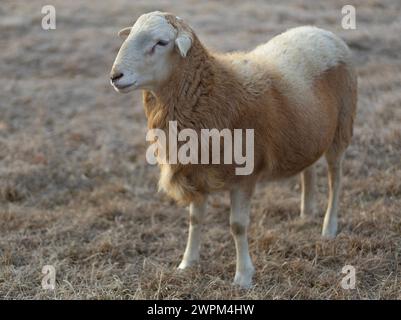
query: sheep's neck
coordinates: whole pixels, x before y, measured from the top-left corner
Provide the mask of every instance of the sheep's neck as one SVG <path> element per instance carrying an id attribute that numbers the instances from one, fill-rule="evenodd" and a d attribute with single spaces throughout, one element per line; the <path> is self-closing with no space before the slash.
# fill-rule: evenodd
<path id="1" fill-rule="evenodd" d="M 187 128 L 192 128 L 197 129 L 204 126 L 200 118 L 202 111 L 202 106 L 207 96 L 208 100 L 213 94 L 218 76 L 219 69 L 215 60 L 199 42 L 196 40 L 188 56 L 179 62 L 180 68 L 177 68 L 165 86 L 154 93 L 155 96 L 153 102 L 150 93 L 144 96 L 145 108 L 147 111 L 149 127 L 165 129 L 168 125 L 168 121 L 177 121 L 178 129 Z"/>

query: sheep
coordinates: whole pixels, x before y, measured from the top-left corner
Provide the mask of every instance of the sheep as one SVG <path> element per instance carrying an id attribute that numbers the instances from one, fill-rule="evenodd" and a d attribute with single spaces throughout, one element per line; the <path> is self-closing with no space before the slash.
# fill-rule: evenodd
<path id="1" fill-rule="evenodd" d="M 336 236 L 339 198 L 343 155 L 351 140 L 357 100 L 357 77 L 351 61 L 351 53 L 345 42 L 332 33 L 313 26 L 304 26 L 291 29 L 248 52 L 216 53 L 206 49 L 192 29 L 184 20 L 169 13 L 152 12 L 140 16 L 133 26 L 120 30 L 119 35 L 126 38 L 117 54 L 110 76 L 112 85 L 116 91 L 123 93 L 141 89 L 143 93 L 143 101 L 149 129 L 155 128 L 167 131 L 169 121 L 177 121 L 178 130 L 190 128 L 198 131 L 203 128 L 254 129 L 254 171 L 248 175 L 235 175 L 234 164 L 160 164 L 160 188 L 180 203 L 189 205 L 189 231 L 187 245 L 179 269 L 185 269 L 199 262 L 201 226 L 206 210 L 208 195 L 218 191 L 229 191 L 231 200 L 230 229 L 234 239 L 237 257 L 234 284 L 244 288 L 251 287 L 254 268 L 249 252 L 247 236 L 252 195 L 257 181 L 263 178 L 270 181 L 301 174 L 301 217 L 313 216 L 316 212 L 316 162 L 324 155 L 328 165 L 329 200 L 323 223 L 322 236 L 330 239 Z"/>

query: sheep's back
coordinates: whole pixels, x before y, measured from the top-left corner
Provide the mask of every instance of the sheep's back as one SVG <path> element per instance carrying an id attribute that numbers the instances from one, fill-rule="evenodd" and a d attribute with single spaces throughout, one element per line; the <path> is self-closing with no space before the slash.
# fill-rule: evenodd
<path id="1" fill-rule="evenodd" d="M 267 43 L 258 47 L 253 51 L 249 53 L 253 60 L 257 60 L 259 64 L 264 63 L 271 68 L 273 66 L 280 75 L 282 90 L 292 96 L 309 98 L 308 93 L 312 94 L 312 89 L 313 81 L 320 76 L 326 71 L 340 64 L 351 65 L 351 56 L 350 51 L 345 43 L 341 39 L 331 32 L 311 26 L 306 26 L 291 29 L 273 38 Z"/>

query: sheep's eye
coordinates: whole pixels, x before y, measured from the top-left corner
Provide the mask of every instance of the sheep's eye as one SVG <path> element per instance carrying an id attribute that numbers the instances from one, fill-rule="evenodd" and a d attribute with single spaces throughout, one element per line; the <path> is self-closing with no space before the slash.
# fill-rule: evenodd
<path id="1" fill-rule="evenodd" d="M 156 45 L 162 46 L 166 46 L 169 42 L 170 41 L 161 40 L 157 42 Z"/>
<path id="2" fill-rule="evenodd" d="M 158 46 L 166 46 L 169 42 L 170 41 L 160 40 L 151 48 L 151 51 L 150 49 L 149 54 L 153 54 L 155 52 L 155 48 Z"/>

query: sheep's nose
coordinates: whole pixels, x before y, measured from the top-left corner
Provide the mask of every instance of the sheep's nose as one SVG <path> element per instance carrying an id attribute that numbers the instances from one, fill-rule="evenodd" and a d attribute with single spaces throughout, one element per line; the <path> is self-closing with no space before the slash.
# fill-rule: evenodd
<path id="1" fill-rule="evenodd" d="M 112 74 L 110 76 L 111 81 L 114 82 L 123 77 L 124 74 L 121 72 L 112 72 Z"/>

